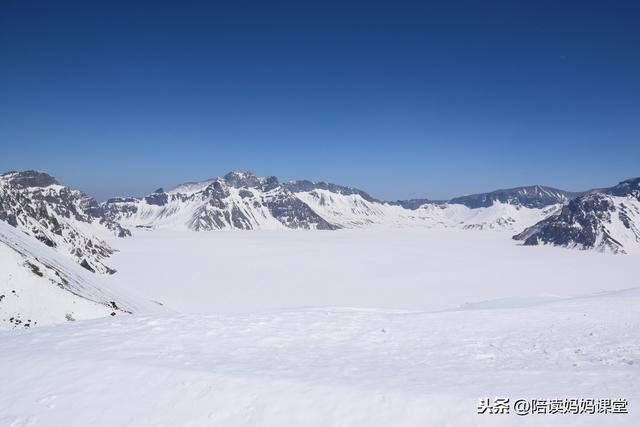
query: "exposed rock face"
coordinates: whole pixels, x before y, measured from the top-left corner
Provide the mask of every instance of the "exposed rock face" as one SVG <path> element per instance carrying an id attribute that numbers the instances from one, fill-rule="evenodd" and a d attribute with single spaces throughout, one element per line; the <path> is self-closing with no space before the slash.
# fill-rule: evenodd
<path id="1" fill-rule="evenodd" d="M 274 217 L 288 228 L 305 229 L 309 229 L 313 228 L 321 230 L 331 230 L 339 228 L 329 223 L 321 217 L 306 204 L 288 191 L 284 190 L 279 192 L 266 200 L 266 206 Z"/>
<path id="2" fill-rule="evenodd" d="M 185 183 L 167 192 L 159 191 L 142 198 L 116 198 L 108 200 L 103 206 L 106 216 L 113 221 L 126 223 L 138 227 L 153 227 L 165 224 L 181 225 L 196 231 L 203 231 L 219 229 L 230 229 L 249 230 L 263 228 L 318 229 L 327 230 L 339 228 L 327 222 L 302 201 L 285 185 L 281 185 L 276 177 L 258 177 L 250 172 L 231 172 L 223 177 L 208 180 L 201 183 Z"/>
<path id="3" fill-rule="evenodd" d="M 224 182 L 230 187 L 239 188 L 256 188 L 260 187 L 262 183 L 265 179 L 260 179 L 252 173 L 248 171 L 243 172 L 230 172 L 223 177 Z"/>
<path id="4" fill-rule="evenodd" d="M 584 195 L 572 200 L 562 209 L 560 213 L 547 218 L 515 235 L 514 239 L 524 241 L 525 245 L 549 244 L 553 245 L 583 249 L 593 249 L 618 253 L 625 253 L 631 248 L 640 244 L 640 177 L 624 181 L 613 187 Z"/>
<path id="5" fill-rule="evenodd" d="M 151 205 L 156 205 L 161 206 L 165 205 L 168 201 L 168 194 L 164 193 L 162 189 L 159 189 L 150 195 L 144 198 L 147 203 Z"/>
<path id="6" fill-rule="evenodd" d="M 70 255 L 80 264 L 92 271 L 103 273 L 115 272 L 103 262 L 115 251 L 98 234 L 90 232 L 91 227 L 81 227 L 81 223 L 90 224 L 97 224 L 96 231 L 103 228 L 120 237 L 131 236 L 130 232 L 119 224 L 105 217 L 103 207 L 92 198 L 81 192 L 60 185 L 56 179 L 45 173 L 34 171 L 11 172 L 0 175 L 0 220 L 4 221 L 41 241 L 47 246 L 57 248 Z"/>
<path id="7" fill-rule="evenodd" d="M 4 174 L 15 188 L 25 189 L 31 187 L 46 187 L 59 184 L 57 180 L 48 174 L 40 171 L 28 170 L 29 171 L 17 172 L 11 172 Z"/>

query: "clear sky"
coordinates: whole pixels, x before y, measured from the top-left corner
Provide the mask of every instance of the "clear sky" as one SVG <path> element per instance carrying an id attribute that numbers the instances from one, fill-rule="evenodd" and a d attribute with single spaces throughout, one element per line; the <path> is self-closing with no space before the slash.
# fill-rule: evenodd
<path id="1" fill-rule="evenodd" d="M 305 178 L 361 187 L 376 197 L 391 199 L 417 197 L 441 198 L 519 185 L 544 184 L 572 190 L 606 186 L 640 174 L 640 1 L 502 1 L 379 2 L 175 1 L 46 1 L 2 0 L 0 6 L 0 170 L 45 169 L 65 183 L 102 199 L 115 195 L 143 194 L 184 181 L 203 179 L 240 169 L 284 179 Z"/>

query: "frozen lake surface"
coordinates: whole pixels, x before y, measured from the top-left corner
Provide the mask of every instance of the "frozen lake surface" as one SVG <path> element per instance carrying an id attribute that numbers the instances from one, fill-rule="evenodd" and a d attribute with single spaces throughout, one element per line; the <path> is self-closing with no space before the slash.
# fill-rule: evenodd
<path id="1" fill-rule="evenodd" d="M 218 232 L 138 231 L 134 238 L 118 240 L 114 242 L 121 251 L 113 259 L 112 264 L 119 272 L 109 279 L 182 312 L 211 314 L 265 311 L 293 308 L 329 306 L 429 311 L 454 308 L 464 304 L 504 298 L 515 299 L 566 297 L 639 286 L 636 268 L 638 257 L 633 255 L 621 256 L 551 247 L 525 247 L 512 240 L 510 231 L 479 231 L 448 229 L 368 229 L 325 232 L 293 231 L 222 231 Z"/>

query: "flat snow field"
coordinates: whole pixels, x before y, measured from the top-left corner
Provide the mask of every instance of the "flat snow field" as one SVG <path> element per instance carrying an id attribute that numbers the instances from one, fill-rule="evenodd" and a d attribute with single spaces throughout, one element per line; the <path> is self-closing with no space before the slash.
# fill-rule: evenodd
<path id="1" fill-rule="evenodd" d="M 193 232 L 137 231 L 135 238 L 113 241 L 122 252 L 109 261 L 120 272 L 105 280 L 150 299 L 159 300 L 176 312 L 127 315 L 20 330 L 0 330 L 0 427 L 229 426 L 620 426 L 640 426 L 640 294 L 636 255 L 612 255 L 546 247 L 522 247 L 510 239 L 511 232 L 448 230 L 395 230 L 371 229 L 330 232 Z M 538 415 L 476 414 L 480 398 L 522 399 L 628 399 L 627 414 Z"/>
<path id="2" fill-rule="evenodd" d="M 226 313 L 244 313 L 294 308 L 330 306 L 430 311 L 453 308 L 464 304 L 506 298 L 511 306 L 519 299 L 564 297 L 640 286 L 637 255 L 614 255 L 552 247 L 525 247 L 512 240 L 510 231 L 481 231 L 450 229 L 372 229 L 325 231 L 227 231 L 202 232 L 137 231 L 134 238 L 113 240 L 113 245 L 122 251 L 109 260 L 119 273 L 109 278 L 122 286 L 159 301 L 181 312 L 213 314 Z"/>

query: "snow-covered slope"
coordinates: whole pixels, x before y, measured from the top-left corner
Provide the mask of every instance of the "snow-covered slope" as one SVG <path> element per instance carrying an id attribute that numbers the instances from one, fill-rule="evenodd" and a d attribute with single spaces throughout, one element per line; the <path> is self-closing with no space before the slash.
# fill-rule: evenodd
<path id="1" fill-rule="evenodd" d="M 105 218 L 101 207 L 94 199 L 83 193 L 61 185 L 52 177 L 46 173 L 33 171 L 11 172 L 0 175 L 0 220 L 13 226 L 34 237 L 45 244 L 67 254 L 88 270 L 103 273 L 114 273 L 112 269 L 105 264 L 105 260 L 115 251 L 104 239 L 111 234 L 120 237 L 130 236 L 130 231 L 122 227 L 118 223 Z"/>
<path id="2" fill-rule="evenodd" d="M 369 200 L 358 194 L 340 194 L 324 189 L 316 189 L 306 192 L 299 192 L 295 195 L 302 200 L 327 221 L 343 228 L 356 228 L 371 225 L 384 225 L 392 227 L 442 227 L 447 228 L 513 230 L 530 225 L 544 218 L 559 208 L 560 205 L 553 205 L 542 208 L 530 208 L 520 205 L 496 202 L 488 207 L 470 208 L 461 204 L 437 203 L 427 203 L 416 209 L 407 209 L 399 205 Z"/>
<path id="3" fill-rule="evenodd" d="M 639 426 L 640 381 L 638 331 L 640 327 L 640 294 L 637 289 L 539 304 L 536 300 L 510 307 L 507 303 L 434 313 L 324 308 L 242 315 L 122 316 L 21 332 L 0 332 L 2 377 L 0 389 L 0 426 L 137 427 L 166 426 L 517 426 Z M 513 404 L 519 399 L 594 399 L 594 414 L 552 413 L 518 416 Z M 509 414 L 477 414 L 481 398 L 510 398 Z M 600 399 L 627 399 L 626 414 L 596 411 Z"/>
<path id="4" fill-rule="evenodd" d="M 640 177 L 621 182 L 616 186 L 594 193 L 590 193 L 574 199 L 557 214 L 545 219 L 513 237 L 517 240 L 523 240 L 525 245 L 549 244 L 580 249 L 592 249 L 617 253 L 624 253 L 640 251 Z"/>
<path id="5" fill-rule="evenodd" d="M 13 327 L 30 327 L 38 325 L 93 318 L 127 312 L 155 309 L 155 305 L 130 296 L 130 292 L 124 291 L 119 287 L 105 284 L 98 276 L 81 267 L 70 258 L 3 221 L 0 221 L 0 328 Z"/>
<path id="6" fill-rule="evenodd" d="M 449 228 L 454 227 L 471 230 L 517 230 L 535 223 L 559 210 L 561 205 L 550 205 L 543 208 L 533 208 L 511 203 L 495 202 L 488 207 L 470 208 L 461 204 L 427 204 L 414 211 L 422 217 L 427 218 L 435 224 Z"/>
<path id="7" fill-rule="evenodd" d="M 327 189 L 318 188 L 308 191 L 299 191 L 294 194 L 327 221 L 342 228 L 353 228 L 376 224 L 407 226 L 411 225 L 412 215 L 405 209 L 398 206 L 394 206 L 377 201 L 367 199 L 358 193 L 344 194 L 331 191 Z"/>

